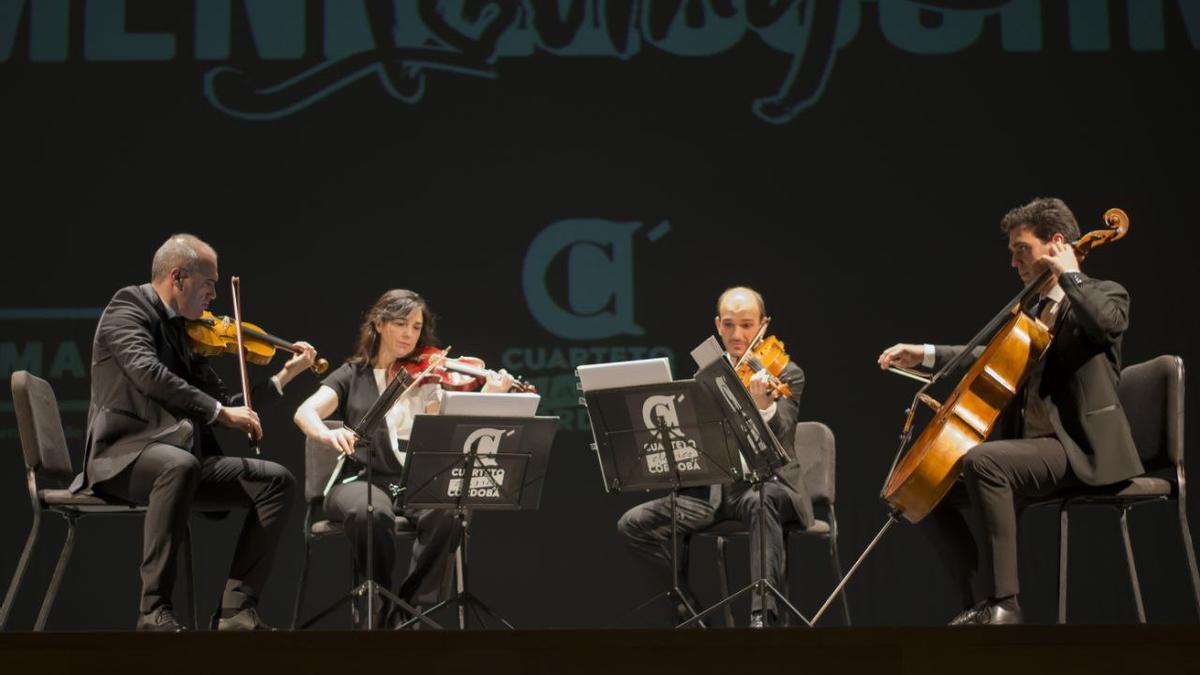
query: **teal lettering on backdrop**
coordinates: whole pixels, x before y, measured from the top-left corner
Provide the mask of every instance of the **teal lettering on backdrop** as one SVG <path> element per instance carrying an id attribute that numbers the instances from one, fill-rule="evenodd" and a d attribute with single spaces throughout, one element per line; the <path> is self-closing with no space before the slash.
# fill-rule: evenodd
<path id="1" fill-rule="evenodd" d="M 257 55 L 263 59 L 300 59 L 306 53 L 306 12 L 304 0 L 241 0 Z M 196 0 L 196 59 L 220 60 L 229 58 L 233 17 L 232 0 Z M 353 1 L 335 4 L 354 5 Z M 332 23 L 340 26 L 335 18 Z"/>
<path id="2" fill-rule="evenodd" d="M 0 343 L 0 376 L 9 377 L 14 372 L 20 370 L 26 370 L 36 375 L 42 375 L 44 344 L 40 341 L 30 341 L 23 344 L 7 341 Z"/>
<path id="3" fill-rule="evenodd" d="M 397 101 L 414 105 L 431 93 L 430 78 L 447 73 L 487 79 L 498 78 L 503 60 L 536 57 L 603 57 L 631 61 L 648 49 L 684 58 L 716 58 L 749 41 L 756 41 L 780 55 L 779 68 L 784 74 L 777 89 L 751 102 L 751 112 L 766 122 L 784 124 L 820 100 L 841 51 L 851 47 L 860 33 L 864 4 L 876 5 L 880 34 L 889 45 L 909 53 L 934 56 L 958 54 L 998 32 L 1001 51 L 1017 53 L 1042 50 L 1047 42 L 1041 13 L 1051 5 L 1045 0 L 687 0 L 672 2 L 617 0 L 526 0 L 508 3 L 476 3 L 465 0 L 372 2 L 347 0 L 194 0 L 194 26 L 162 26 L 158 31 L 130 32 L 126 16 L 132 7 L 124 0 L 0 0 L 0 63 L 11 62 L 23 26 L 28 36 L 28 60 L 35 63 L 67 61 L 72 53 L 81 53 L 84 61 L 123 62 L 180 60 L 176 47 L 183 31 L 193 31 L 195 60 L 219 62 L 204 75 L 203 94 L 213 107 L 239 119 L 268 121 L 296 114 L 360 80 L 374 80 Z M 1200 49 L 1200 0 L 1052 0 L 1055 6 L 1066 5 L 1067 35 L 1050 37 L 1077 52 L 1102 52 L 1127 46 L 1134 51 L 1165 51 L 1168 21 L 1180 21 L 1191 49 Z M 257 61 L 298 61 L 294 74 L 263 86 L 249 73 Z M 233 44 L 234 23 L 246 21 L 251 45 Z M 1110 29 L 1122 7 L 1129 35 L 1119 37 Z M 71 11 L 82 12 L 82 35 L 71 34 Z M 323 21 L 320 32 L 308 31 L 307 22 L 315 15 Z M 323 45 L 308 45 L 309 36 L 319 35 Z M 72 40 L 83 42 L 81 50 L 71 50 Z"/>
<path id="4" fill-rule="evenodd" d="M 130 33 L 125 31 L 126 15 L 126 0 L 89 0 L 85 4 L 84 55 L 88 61 L 156 61 L 171 60 L 175 55 L 175 36 L 165 33 Z"/>

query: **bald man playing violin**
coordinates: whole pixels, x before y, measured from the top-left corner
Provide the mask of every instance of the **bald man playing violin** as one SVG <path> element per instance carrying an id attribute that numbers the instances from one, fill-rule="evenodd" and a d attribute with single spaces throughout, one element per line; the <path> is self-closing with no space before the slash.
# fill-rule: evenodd
<path id="1" fill-rule="evenodd" d="M 765 532 L 765 567 L 768 579 L 775 588 L 784 588 L 784 563 L 783 524 L 795 521 L 809 526 L 814 518 L 794 446 L 794 437 L 801 393 L 805 382 L 803 371 L 791 361 L 778 376 L 792 390 L 789 398 L 780 397 L 763 377 L 755 376 L 747 387 L 762 416 L 791 459 L 777 470 L 778 479 L 763 483 L 765 498 L 761 506 L 758 494 L 746 483 L 696 488 L 681 490 L 677 502 L 677 524 L 680 535 L 695 533 L 724 520 L 739 520 L 746 526 L 750 537 L 750 570 L 759 570 L 760 540 L 760 518 Z M 645 564 L 650 574 L 662 587 L 670 588 L 673 582 L 671 563 L 671 512 L 669 496 L 635 506 L 619 519 L 618 529 L 637 559 Z M 735 364 L 752 346 L 752 342 L 768 320 L 762 296 L 751 288 L 733 287 L 719 297 L 715 325 L 731 364 Z M 773 624 L 776 617 L 774 598 L 768 594 L 764 608 L 760 594 L 753 593 L 750 626 L 759 628 Z M 685 621 L 701 608 L 688 588 L 686 579 L 680 580 L 685 598 L 673 598 L 671 618 L 674 623 Z"/>
<path id="2" fill-rule="evenodd" d="M 241 403 L 241 393 L 231 396 L 206 360 L 189 350 L 184 321 L 198 318 L 216 295 L 217 256 L 212 247 L 192 235 L 176 234 L 163 243 L 153 258 L 151 283 L 119 289 L 101 315 L 94 339 L 91 369 L 91 396 L 83 470 L 72 486 L 73 491 L 91 491 L 105 497 L 147 507 L 144 523 L 139 630 L 178 631 L 185 629 L 171 609 L 178 555 L 192 509 L 220 512 L 239 506 L 247 509 L 217 618 L 219 630 L 265 629 L 256 609 L 293 496 L 294 477 L 282 465 L 258 459 L 222 457 L 211 427 L 218 424 L 262 437 L 259 415 Z M 263 405 L 279 398 L 286 383 L 314 363 L 316 352 L 309 344 L 296 343 L 296 353 L 275 376 L 254 389 L 252 400 Z"/>
<path id="3" fill-rule="evenodd" d="M 1112 484 L 1143 472 L 1117 392 L 1123 334 L 1128 326 L 1129 296 L 1121 285 L 1083 275 L 1071 244 L 1081 237 L 1074 215 L 1062 200 L 1042 197 L 1007 213 L 1000 226 L 1008 238 L 1012 266 L 1026 285 L 1047 269 L 1052 273 L 1030 313 L 1052 329 L 1053 343 L 998 419 L 990 439 L 969 450 L 962 460 L 961 478 L 922 524 L 939 551 L 959 589 L 965 609 L 951 621 L 951 625 L 1022 624 L 1023 616 L 1019 603 L 1016 506 L 1024 499 L 1046 496 L 1063 486 Z M 878 359 L 880 368 L 940 367 L 961 353 L 964 347 L 900 344 L 885 349 Z M 982 538 L 976 543 L 965 513 L 970 509 Z M 972 356 L 977 359 L 984 349 L 981 345 Z M 962 365 L 968 368 L 974 359 L 966 359 Z"/>

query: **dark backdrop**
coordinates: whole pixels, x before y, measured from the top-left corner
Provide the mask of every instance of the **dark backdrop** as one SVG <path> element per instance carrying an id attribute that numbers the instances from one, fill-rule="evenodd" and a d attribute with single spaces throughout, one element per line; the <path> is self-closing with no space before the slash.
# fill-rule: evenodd
<path id="1" fill-rule="evenodd" d="M 5 247 L 0 324 L 0 372 L 27 368 L 51 380 L 61 400 L 76 463 L 86 416 L 87 368 L 96 315 L 118 287 L 148 280 L 151 253 L 171 231 L 192 231 L 217 247 L 222 275 L 241 275 L 247 317 L 275 334 L 314 342 L 335 365 L 349 353 L 362 311 L 385 289 L 406 286 L 424 294 L 440 316 L 444 341 L 535 380 L 544 397 L 541 411 L 563 416 L 539 512 L 480 514 L 475 524 L 473 590 L 525 628 L 646 625 L 651 614 L 621 621 L 621 613 L 651 593 L 616 538 L 615 519 L 644 495 L 604 494 L 575 397 L 574 364 L 669 354 L 678 377 L 691 374 L 690 348 L 713 332 L 714 299 L 727 285 L 749 284 L 765 294 L 776 333 L 808 376 L 801 418 L 828 423 L 838 438 L 842 561 L 848 566 L 885 518 L 879 495 L 912 383 L 879 372 L 873 359 L 893 341 L 965 342 L 1018 288 L 997 223 L 1007 209 L 1044 194 L 1065 198 L 1087 231 L 1111 205 L 1131 214 L 1131 234 L 1087 261 L 1085 272 L 1124 283 L 1133 297 L 1126 363 L 1170 353 L 1191 361 L 1196 333 L 1192 270 L 1200 2 L 1193 0 L 722 2 L 302 2 L 0 1 Z M 141 520 L 105 520 L 84 525 L 50 628 L 125 628 L 135 620 Z M 856 624 L 943 623 L 956 609 L 950 585 L 920 531 L 904 525 L 891 533 L 848 589 Z M 1097 622 L 1134 620 L 1115 518 L 1083 512 L 1072 530 L 1072 620 Z M 1174 514 L 1165 504 L 1130 517 L 1148 610 L 1154 622 L 1195 621 Z M 30 518 L 7 386 L 0 428 L 0 581 L 8 583 Z M 1023 604 L 1034 620 L 1052 621 L 1056 518 L 1043 512 L 1022 521 Z M 289 418 L 317 381 L 306 374 L 287 389 L 285 403 L 264 412 L 265 455 L 303 474 L 302 437 Z M 234 540 L 234 523 L 196 520 L 203 611 L 214 606 Z M 298 507 L 263 603 L 267 620 L 284 625 L 299 573 L 301 543 Z M 819 545 L 793 545 L 793 589 L 809 613 L 834 585 Z M 331 542 L 316 546 L 309 607 L 344 590 L 349 575 L 346 546 Z M 11 626 L 28 628 L 64 528 L 50 522 Z M 714 600 L 713 552 L 697 545 L 692 574 L 701 597 Z M 376 50 L 371 24 L 397 46 Z M 229 312 L 226 285 L 213 309 Z M 749 577 L 739 552 L 735 583 Z"/>

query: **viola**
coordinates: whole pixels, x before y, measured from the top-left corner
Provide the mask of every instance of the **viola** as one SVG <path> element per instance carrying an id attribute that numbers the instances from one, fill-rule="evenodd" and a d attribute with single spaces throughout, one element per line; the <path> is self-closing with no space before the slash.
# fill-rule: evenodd
<path id="1" fill-rule="evenodd" d="M 753 347 L 744 354 L 737 364 L 736 371 L 744 386 L 749 387 L 752 378 L 761 371 L 767 371 L 767 384 L 775 395 L 790 398 L 792 394 L 789 385 L 781 380 L 779 376 L 791 359 L 786 353 L 784 343 L 774 336 L 768 336 L 755 342 Z"/>
<path id="2" fill-rule="evenodd" d="M 199 319 L 186 321 L 186 332 L 193 351 L 205 356 L 213 356 L 223 354 L 235 354 L 239 353 L 236 320 L 227 316 L 217 316 L 208 311 L 204 311 Z M 295 354 L 300 352 L 293 347 L 293 343 L 270 334 L 257 325 L 247 322 L 242 322 L 242 335 L 245 354 L 248 361 L 258 365 L 267 365 L 279 349 Z M 310 369 L 317 374 L 322 374 L 329 368 L 329 362 L 323 358 L 318 358 Z"/>

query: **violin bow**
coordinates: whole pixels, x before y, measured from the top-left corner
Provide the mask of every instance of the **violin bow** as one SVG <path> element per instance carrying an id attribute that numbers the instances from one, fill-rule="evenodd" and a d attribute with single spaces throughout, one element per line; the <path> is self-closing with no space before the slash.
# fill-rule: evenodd
<path id="1" fill-rule="evenodd" d="M 234 312 L 234 319 L 238 350 L 238 363 L 244 404 L 247 408 L 252 410 L 252 404 L 243 334 L 240 292 L 240 277 L 234 276 L 230 279 L 232 301 Z M 254 450 L 256 455 L 260 454 L 258 439 L 252 431 L 247 432 L 250 448 Z"/>
<path id="2" fill-rule="evenodd" d="M 759 330 L 742 355 L 734 365 L 734 371 L 736 372 L 738 368 L 746 362 L 752 355 L 754 350 L 762 340 L 768 328 L 771 321 L 771 317 L 764 317 L 763 323 Z"/>

